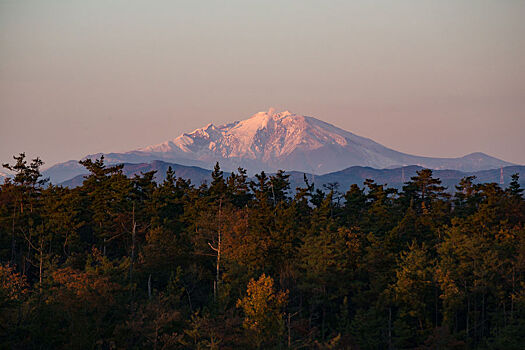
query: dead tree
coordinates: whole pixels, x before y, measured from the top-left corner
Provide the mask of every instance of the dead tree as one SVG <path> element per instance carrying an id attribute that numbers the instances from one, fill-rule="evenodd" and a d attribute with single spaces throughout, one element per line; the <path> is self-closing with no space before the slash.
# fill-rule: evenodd
<path id="1" fill-rule="evenodd" d="M 217 297 L 218 287 L 220 275 L 220 269 L 221 247 L 221 224 L 222 204 L 222 199 L 219 199 L 218 223 L 218 227 L 217 244 L 215 248 L 209 241 L 208 244 L 212 250 L 216 252 L 216 279 L 214 282 L 214 298 L 216 301 Z"/>

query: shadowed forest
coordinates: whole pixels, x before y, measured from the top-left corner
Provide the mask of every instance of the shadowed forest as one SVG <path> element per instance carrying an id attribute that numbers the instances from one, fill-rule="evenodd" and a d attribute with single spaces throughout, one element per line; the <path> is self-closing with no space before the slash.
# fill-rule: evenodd
<path id="1" fill-rule="evenodd" d="M 217 163 L 210 183 L 197 187 L 168 169 L 165 181 L 156 184 L 154 171 L 129 178 L 122 173 L 122 166 L 106 166 L 103 159 L 80 161 L 89 172 L 81 186 L 72 189 L 49 184 L 40 175 L 41 159 L 27 160 L 23 153 L 4 166 L 15 174 L 0 187 L 0 349 L 499 349 L 522 349 L 525 330 L 525 203 L 517 174 L 506 188 L 494 183 L 475 184 L 472 177 L 464 178 L 451 196 L 428 168 L 420 171 L 399 191 L 371 180 L 343 189 L 334 183 L 319 189 L 305 179 L 304 186 L 291 190 L 285 171 L 270 175 L 261 173 L 250 179 L 242 168 L 225 178 Z"/>

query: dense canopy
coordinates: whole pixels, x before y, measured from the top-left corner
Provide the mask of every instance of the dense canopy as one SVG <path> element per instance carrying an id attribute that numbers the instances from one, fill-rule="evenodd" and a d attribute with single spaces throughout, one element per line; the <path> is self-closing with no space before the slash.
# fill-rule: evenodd
<path id="1" fill-rule="evenodd" d="M 130 178 L 123 175 L 121 166 L 106 166 L 103 159 L 82 161 L 89 173 L 81 186 L 72 189 L 48 184 L 40 178 L 41 159 L 29 161 L 21 153 L 8 168 L 16 174 L 0 187 L 0 348 L 25 349 L 247 349 L 251 348 L 372 349 L 434 349 L 467 348 L 521 349 L 525 328 L 525 201 L 516 175 L 506 189 L 494 183 L 474 184 L 472 177 L 464 178 L 451 196 L 429 169 L 421 170 L 399 191 L 367 179 L 364 188 L 354 185 L 344 190 L 334 183 L 321 189 L 305 180 L 304 186 L 291 190 L 286 172 L 269 175 L 262 172 L 250 180 L 242 168 L 226 178 L 217 163 L 210 182 L 197 187 L 169 170 L 163 183 L 156 183 L 154 171 Z"/>

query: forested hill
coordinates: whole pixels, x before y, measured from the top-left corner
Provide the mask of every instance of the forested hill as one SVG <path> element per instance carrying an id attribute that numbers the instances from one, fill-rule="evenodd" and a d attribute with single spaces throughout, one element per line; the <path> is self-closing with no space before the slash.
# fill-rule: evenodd
<path id="1" fill-rule="evenodd" d="M 401 190 L 407 181 L 418 172 L 425 168 L 413 165 L 400 168 L 390 169 L 376 169 L 368 167 L 355 166 L 340 171 L 322 175 L 317 175 L 307 174 L 307 178 L 315 182 L 317 187 L 325 187 L 331 184 L 338 184 L 339 190 L 347 190 L 353 183 L 362 186 L 367 179 L 371 179 L 380 184 Z M 471 172 L 466 172 L 455 170 L 433 170 L 433 174 L 442 181 L 442 185 L 446 187 L 448 192 L 453 193 L 456 187 L 464 177 L 474 176 L 473 183 L 496 183 L 501 184 L 501 172 L 503 172 L 503 185 L 510 183 L 513 174 L 519 174 L 519 181 L 521 186 L 525 186 L 525 166 L 509 166 L 501 168 Z M 292 172 L 290 179 L 293 189 L 297 185 L 301 185 L 304 180 L 304 173 Z"/>
<path id="2" fill-rule="evenodd" d="M 323 191 L 306 179 L 292 195 L 289 175 L 282 172 L 270 175 L 260 173 L 250 180 L 243 170 L 226 175 L 216 166 L 208 182 L 197 186 L 178 176 L 169 165 L 162 181 L 154 182 L 155 172 L 142 172 L 132 177 L 124 175 L 124 166 L 106 166 L 102 159 L 82 161 L 89 173 L 80 185 L 73 188 L 46 184 L 40 175 L 41 160 L 27 161 L 23 153 L 7 168 L 16 175 L 0 186 L 0 349 L 452 349 L 522 349 L 525 327 L 525 202 L 518 175 L 514 175 L 501 186 L 496 183 L 475 183 L 474 177 L 463 177 L 454 194 L 448 193 L 434 171 L 416 168 L 414 173 L 405 172 L 406 184 L 398 190 L 366 179 L 364 187 L 327 185 Z"/>
<path id="3" fill-rule="evenodd" d="M 159 183 L 165 180 L 168 168 L 172 169 L 176 176 L 191 181 L 191 183 L 198 185 L 211 180 L 211 172 L 213 171 L 194 166 L 188 166 L 156 160 L 148 163 L 123 163 L 122 171 L 125 176 L 131 177 L 148 172 L 155 171 L 154 181 Z M 58 184 L 72 188 L 82 185 L 82 184 L 89 172 L 86 170 L 84 174 L 79 175 Z M 225 173 L 227 177 L 230 173 Z"/>
<path id="4" fill-rule="evenodd" d="M 376 169 L 368 167 L 355 166 L 337 172 L 321 175 L 291 171 L 289 180 L 291 189 L 303 186 L 305 177 L 318 188 L 324 189 L 331 184 L 337 184 L 339 190 L 345 190 L 353 184 L 357 184 L 362 187 L 366 179 L 371 179 L 380 184 L 384 184 L 400 190 L 408 179 L 424 168 L 417 166 L 409 166 L 392 169 Z M 123 163 L 123 173 L 130 178 L 143 172 L 156 171 L 154 179 L 158 182 L 164 181 L 167 170 L 170 166 L 177 176 L 185 179 L 198 186 L 205 182 L 210 183 L 212 171 L 194 166 L 187 166 L 158 160 L 147 163 Z M 500 175 L 503 170 L 503 184 L 508 184 L 511 180 L 512 175 L 517 173 L 520 177 L 520 185 L 525 186 L 525 166 L 507 166 L 509 167 L 473 172 L 464 172 L 456 170 L 433 170 L 434 175 L 440 179 L 449 192 L 453 192 L 463 177 L 474 176 L 473 183 L 500 183 Z M 83 183 L 87 170 L 84 174 L 76 176 L 59 184 L 63 186 L 76 187 Z M 231 173 L 224 172 L 226 177 Z M 44 171 L 44 176 L 49 175 Z"/>

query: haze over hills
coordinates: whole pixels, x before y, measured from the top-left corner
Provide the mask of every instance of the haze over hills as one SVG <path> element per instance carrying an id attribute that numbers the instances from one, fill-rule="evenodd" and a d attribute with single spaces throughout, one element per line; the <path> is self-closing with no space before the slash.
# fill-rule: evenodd
<path id="1" fill-rule="evenodd" d="M 385 184 L 390 187 L 401 189 L 405 182 L 410 181 L 411 177 L 416 176 L 416 172 L 424 168 L 417 166 L 409 166 L 391 169 L 377 169 L 359 166 L 354 166 L 336 172 L 320 175 L 295 171 L 288 172 L 291 193 L 298 187 L 305 187 L 304 179 L 305 175 L 310 184 L 314 183 L 316 188 L 323 189 L 324 185 L 337 184 L 339 191 L 344 192 L 354 183 L 362 187 L 365 179 L 373 179 L 376 183 Z M 157 160 L 149 163 L 124 163 L 123 172 L 126 176 L 130 177 L 151 171 L 156 171 L 155 180 L 161 183 L 165 178 L 166 172 L 170 166 L 177 176 L 190 181 L 197 186 L 203 183 L 210 183 L 212 179 L 210 170 L 192 166 L 186 166 L 174 163 L 169 163 Z M 451 193 L 455 190 L 454 186 L 458 184 L 461 179 L 467 176 L 475 176 L 474 183 L 486 183 L 491 182 L 500 183 L 500 177 L 503 172 L 503 188 L 510 183 L 512 175 L 517 173 L 520 177 L 520 184 L 525 188 L 525 166 L 510 166 L 499 169 L 484 170 L 475 172 L 464 172 L 456 170 L 434 170 L 433 175 L 441 180 Z M 87 172 L 84 174 L 78 175 L 59 184 L 68 187 L 81 186 Z M 228 177 L 230 173 L 224 171 L 224 178 Z"/>
<path id="2" fill-rule="evenodd" d="M 172 140 L 123 153 L 104 153 L 107 164 L 126 163 L 146 163 L 156 160 L 211 169 L 215 162 L 219 162 L 223 170 L 232 171 L 240 167 L 247 169 L 250 175 L 261 171 L 274 172 L 280 169 L 317 174 L 324 174 L 341 170 L 353 166 L 371 167 L 376 169 L 395 168 L 412 165 L 434 169 L 449 169 L 469 172 L 515 165 L 479 152 L 456 158 L 437 158 L 417 156 L 395 151 L 367 138 L 359 136 L 312 117 L 296 114 L 286 111 L 277 113 L 273 108 L 266 112 L 259 112 L 247 119 L 218 126 L 211 124 L 189 133 L 185 133 Z M 50 177 L 54 183 L 60 183 L 82 173 L 83 169 L 75 160 L 55 165 L 46 170 L 46 176 Z M 87 158 L 98 158 L 103 154 L 92 154 Z"/>
<path id="3" fill-rule="evenodd" d="M 191 183 L 198 186 L 203 183 L 211 181 L 211 170 L 201 168 L 194 166 L 187 166 L 155 160 L 149 163 L 124 163 L 123 172 L 126 176 L 130 177 L 152 171 L 156 171 L 155 176 L 155 181 L 161 182 L 165 179 L 168 168 L 171 167 L 176 176 L 187 180 L 191 180 Z M 89 172 L 85 171 L 82 173 L 60 183 L 61 186 L 73 187 L 80 186 Z M 225 177 L 229 176 L 229 173 L 224 173 Z"/>

